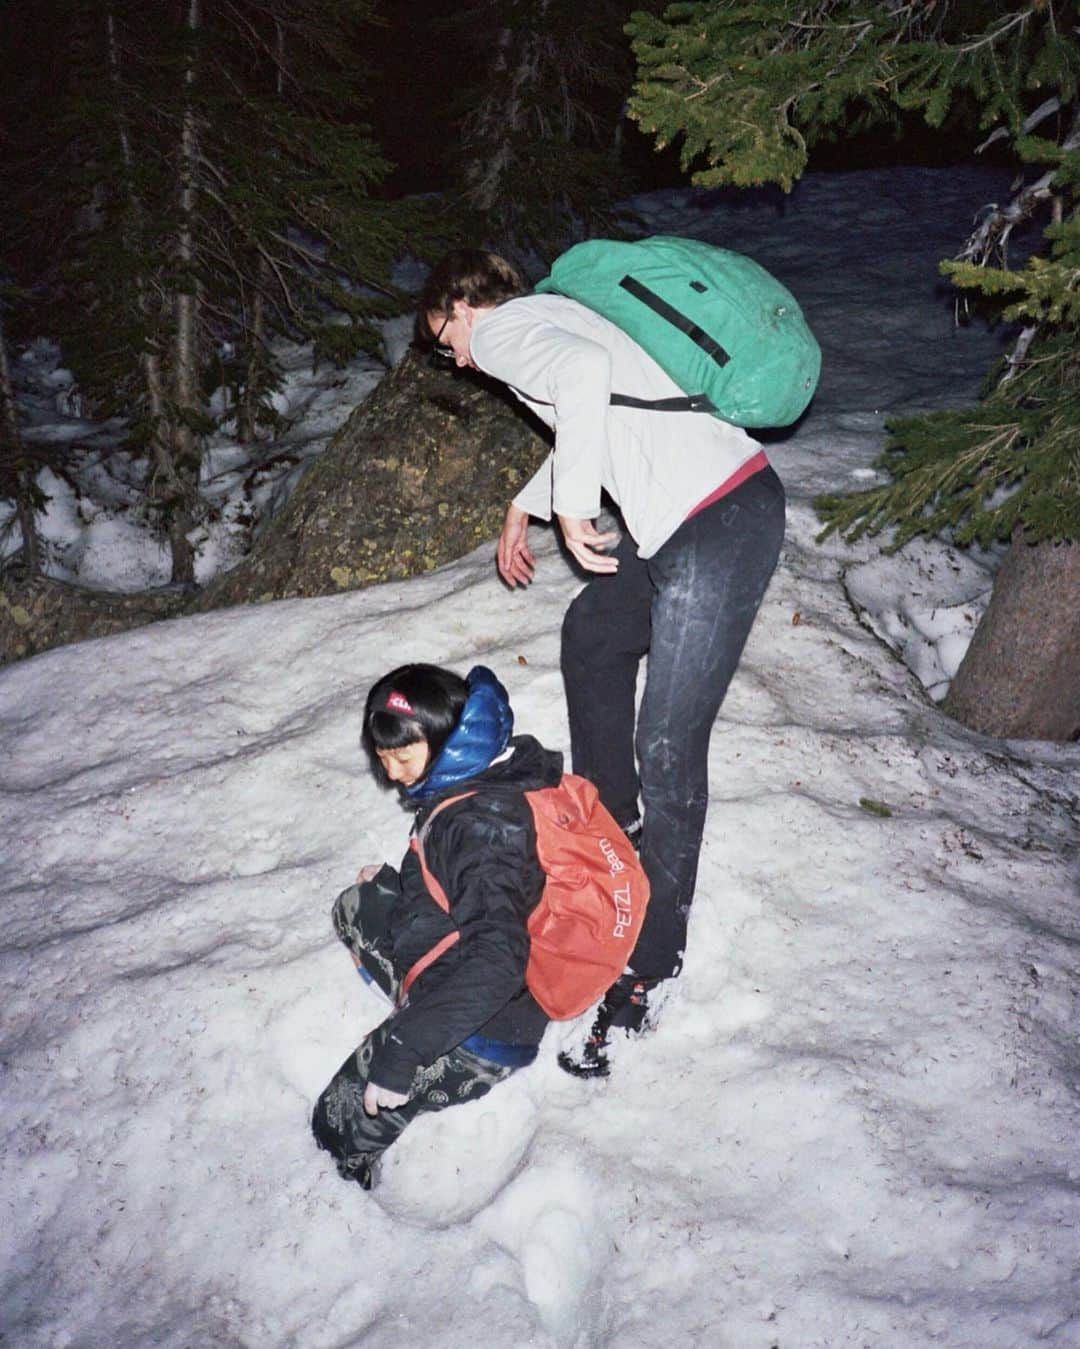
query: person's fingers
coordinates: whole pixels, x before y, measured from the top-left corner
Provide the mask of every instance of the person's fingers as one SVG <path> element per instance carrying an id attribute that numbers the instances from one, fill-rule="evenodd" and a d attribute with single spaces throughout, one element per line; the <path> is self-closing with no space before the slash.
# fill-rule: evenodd
<path id="1" fill-rule="evenodd" d="M 618 542 L 619 536 L 617 531 L 599 532 L 591 520 L 559 516 L 559 523 L 565 542 L 579 562 L 590 571 L 616 571 L 618 565 L 598 567 L 594 565 L 593 559 L 604 554 L 610 546 Z"/>
<path id="2" fill-rule="evenodd" d="M 520 537 L 520 531 L 513 530 L 508 526 L 503 530 L 498 542 L 496 559 L 498 572 L 508 583 L 512 584 L 519 571 L 519 559 L 524 555 L 530 555 L 524 539 Z"/>
<path id="3" fill-rule="evenodd" d="M 617 532 L 610 531 L 601 533 L 590 522 L 582 521 L 577 523 L 577 527 L 570 531 L 568 536 L 564 526 L 564 537 L 568 537 L 568 541 L 586 545 L 597 550 L 603 550 L 618 541 L 619 536 Z"/>
<path id="4" fill-rule="evenodd" d="M 501 577 L 509 586 L 513 587 L 527 579 L 519 574 L 519 569 L 515 560 L 511 558 L 504 562 L 500 560 L 498 564 L 498 570 Z"/>
<path id="5" fill-rule="evenodd" d="M 513 586 L 519 583 L 525 585 L 532 579 L 535 563 L 532 552 L 522 543 L 512 548 L 506 549 L 500 548 L 497 555 L 497 568 L 504 581 Z"/>
<path id="6" fill-rule="evenodd" d="M 384 1088 L 373 1082 L 369 1081 L 366 1085 L 363 1097 L 363 1109 L 369 1116 L 374 1116 L 379 1108 L 390 1109 L 395 1109 L 407 1103 L 409 1097 L 407 1093 L 400 1093 Z"/>
<path id="7" fill-rule="evenodd" d="M 588 544 L 577 542 L 568 542 L 568 546 L 572 554 L 583 568 L 593 573 L 612 573 L 618 570 L 618 559 L 609 555 L 595 552 Z"/>

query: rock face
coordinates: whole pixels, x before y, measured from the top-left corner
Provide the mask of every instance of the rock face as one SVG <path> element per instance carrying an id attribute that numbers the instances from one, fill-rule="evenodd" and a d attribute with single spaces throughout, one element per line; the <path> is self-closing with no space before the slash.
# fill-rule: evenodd
<path id="1" fill-rule="evenodd" d="M 411 352 L 370 394 L 305 473 L 283 509 L 269 521 L 246 559 L 193 596 L 172 590 L 130 595 L 105 594 L 45 579 L 26 581 L 6 579 L 0 585 L 0 665 L 66 643 L 103 636 L 163 618 L 280 598 L 318 596 L 414 575 L 451 561 L 498 534 L 508 501 L 542 462 L 549 445 L 501 389 L 470 373 L 432 367 L 426 358 Z"/>
<path id="2" fill-rule="evenodd" d="M 193 602 L 196 610 L 289 597 L 323 595 L 414 575 L 451 561 L 498 534 L 508 501 L 541 463 L 549 447 L 504 394 L 470 373 L 432 367 L 425 358 L 411 352 L 354 412 L 324 452 L 308 470 L 281 512 L 272 520 L 244 562 L 216 580 Z"/>
<path id="3" fill-rule="evenodd" d="M 183 612 L 186 597 L 181 589 L 169 588 L 146 593 L 126 594 L 100 592 L 45 578 L 25 578 L 5 577 L 0 585 L 0 666 L 61 645 L 105 636 L 178 615 Z"/>

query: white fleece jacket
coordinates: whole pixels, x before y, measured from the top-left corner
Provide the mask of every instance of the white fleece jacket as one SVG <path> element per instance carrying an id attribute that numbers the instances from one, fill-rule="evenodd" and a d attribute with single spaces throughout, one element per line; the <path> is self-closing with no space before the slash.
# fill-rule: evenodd
<path id="1" fill-rule="evenodd" d="M 706 413 L 656 412 L 608 405 L 612 391 L 645 399 L 676 398 L 683 393 L 647 353 L 615 325 L 575 301 L 554 294 L 514 298 L 475 320 L 470 339 L 470 352 L 479 369 L 504 383 L 555 432 L 554 450 L 545 464 L 513 500 L 522 510 L 546 520 L 554 514 L 591 520 L 599 513 L 602 487 L 617 502 L 642 558 L 652 557 L 698 503 L 738 472 L 762 447 L 743 430 Z"/>

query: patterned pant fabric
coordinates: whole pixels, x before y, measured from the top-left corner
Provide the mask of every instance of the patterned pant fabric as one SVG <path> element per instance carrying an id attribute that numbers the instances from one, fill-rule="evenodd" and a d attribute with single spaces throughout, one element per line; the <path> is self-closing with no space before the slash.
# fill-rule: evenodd
<path id="1" fill-rule="evenodd" d="M 410 1098 L 404 1105 L 392 1110 L 380 1109 L 375 1116 L 366 1115 L 362 1103 L 372 1057 L 390 1031 L 390 1017 L 371 1032 L 347 1058 L 320 1097 L 313 1112 L 312 1127 L 317 1143 L 334 1157 L 340 1175 L 370 1189 L 376 1180 L 375 1162 L 418 1114 L 480 1098 L 516 1070 L 483 1058 L 460 1046 L 416 1073 Z M 377 985 L 392 999 L 397 995 L 398 977 L 381 943 L 392 892 L 379 885 L 376 881 L 350 887 L 337 898 L 332 913 L 335 930 Z"/>

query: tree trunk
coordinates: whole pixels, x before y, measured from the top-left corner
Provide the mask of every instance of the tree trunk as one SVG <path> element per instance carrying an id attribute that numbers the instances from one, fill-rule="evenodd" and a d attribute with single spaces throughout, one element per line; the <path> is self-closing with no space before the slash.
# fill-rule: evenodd
<path id="1" fill-rule="evenodd" d="M 158 352 L 147 345 L 139 354 L 138 363 L 143 378 L 151 428 L 149 446 L 152 468 L 152 495 L 170 500 L 182 498 L 183 491 L 166 437 L 167 415 L 164 377 Z M 145 215 L 143 204 L 135 189 L 135 163 L 130 127 L 124 105 L 119 38 L 114 14 L 110 11 L 106 18 L 110 79 L 115 94 L 117 131 L 125 173 L 125 188 L 130 210 L 130 230 L 125 240 L 129 253 L 137 255 L 143 242 Z M 133 278 L 138 307 L 149 331 L 153 328 L 154 310 L 151 288 L 144 274 L 139 270 Z"/>
<path id="2" fill-rule="evenodd" d="M 490 211 L 502 192 L 513 162 L 512 133 L 521 117 L 521 107 L 517 97 L 521 76 L 520 67 L 518 79 L 513 82 L 512 94 L 498 99 L 490 93 L 481 101 L 467 120 L 464 130 L 464 144 L 471 147 L 463 169 L 467 203 L 479 212 Z M 501 81 L 512 59 L 513 31 L 503 26 L 492 41 L 489 73 L 485 83 L 488 89 L 501 89 Z"/>
<path id="3" fill-rule="evenodd" d="M 177 252 L 181 275 L 176 298 L 176 328 L 174 386 L 177 417 L 173 433 L 175 462 L 182 492 L 168 502 L 169 535 L 172 552 L 172 582 L 189 584 L 194 582 L 194 555 L 187 534 L 193 523 L 191 505 L 197 487 L 200 456 L 199 438 L 192 421 L 199 408 L 198 363 L 199 287 L 196 272 L 194 232 L 198 190 L 198 133 L 193 91 L 196 78 L 195 55 L 191 56 L 184 74 L 189 96 L 182 120 L 180 159 L 179 224 Z M 201 27 L 200 0 L 188 0 L 187 27 L 192 38 Z"/>
<path id="4" fill-rule="evenodd" d="M 19 426 L 5 332 L 0 321 L 0 442 L 7 444 L 4 456 L 14 468 L 14 489 L 17 515 L 22 535 L 27 574 L 32 577 L 39 576 L 41 569 L 41 557 L 32 492 L 34 476 L 33 467 L 27 460 Z"/>
<path id="5" fill-rule="evenodd" d="M 1044 542 L 1029 546 L 1018 532 L 996 578 L 989 605 L 951 685 L 942 707 L 949 715 L 975 730 L 994 737 L 1072 741 L 1080 739 L 1080 544 Z"/>
<path id="6" fill-rule="evenodd" d="M 259 254 L 250 319 L 246 336 L 247 355 L 244 387 L 238 399 L 237 416 L 237 439 L 243 444 L 258 441 L 258 419 L 266 389 L 267 369 L 269 364 L 267 348 L 267 301 L 273 277 L 269 260 L 263 252 Z M 275 89 L 279 100 L 284 100 L 287 50 L 284 29 L 280 21 L 275 18 Z"/>
<path id="7" fill-rule="evenodd" d="M 260 256 L 246 337 L 247 353 L 243 386 L 238 395 L 236 419 L 237 440 L 242 444 L 254 443 L 258 438 L 258 415 L 262 396 L 265 364 L 264 344 L 266 339 L 265 304 L 265 289 L 269 284 L 269 265 L 264 257 Z"/>

